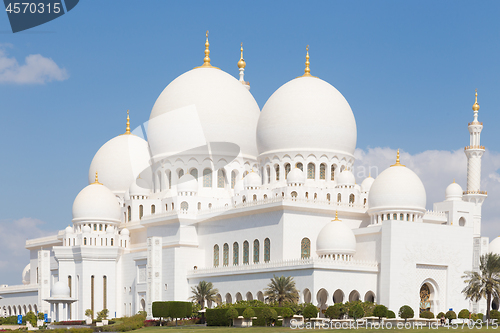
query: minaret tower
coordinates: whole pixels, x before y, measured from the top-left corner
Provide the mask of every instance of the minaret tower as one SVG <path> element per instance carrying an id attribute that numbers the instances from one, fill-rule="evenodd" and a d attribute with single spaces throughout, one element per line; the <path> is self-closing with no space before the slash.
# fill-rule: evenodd
<path id="1" fill-rule="evenodd" d="M 468 161 L 467 168 L 467 191 L 464 192 L 464 200 L 478 204 L 482 204 L 487 195 L 485 191 L 480 191 L 481 169 L 481 159 L 486 147 L 480 145 L 480 135 L 483 128 L 483 123 L 478 121 L 478 112 L 480 107 L 477 101 L 477 91 L 476 89 L 475 102 L 472 107 L 474 114 L 474 121 L 468 124 L 468 128 L 470 135 L 470 145 L 465 148 L 465 153 Z"/>
<path id="2" fill-rule="evenodd" d="M 249 82 L 244 81 L 244 73 L 246 65 L 246 62 L 244 61 L 243 54 L 243 43 L 241 43 L 240 53 L 241 51 L 240 60 L 238 61 L 239 75 L 239 81 L 249 90 L 250 90 L 250 86 Z"/>

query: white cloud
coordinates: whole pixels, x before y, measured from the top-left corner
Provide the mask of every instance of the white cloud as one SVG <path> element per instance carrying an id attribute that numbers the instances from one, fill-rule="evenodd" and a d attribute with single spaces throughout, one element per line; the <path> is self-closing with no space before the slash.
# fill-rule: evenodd
<path id="1" fill-rule="evenodd" d="M 59 67 L 52 59 L 44 57 L 39 54 L 28 55 L 25 59 L 25 64 L 20 65 L 16 59 L 12 57 L 8 57 L 5 48 L 10 47 L 8 44 L 0 44 L 0 83 L 33 84 L 42 84 L 56 80 L 61 81 L 66 80 L 69 76 L 66 69 Z"/>
<path id="2" fill-rule="evenodd" d="M 444 194 L 446 187 L 455 179 L 466 191 L 467 183 L 467 161 L 464 151 L 460 149 L 455 151 L 443 151 L 431 150 L 413 155 L 400 150 L 401 163 L 413 170 L 421 179 L 426 189 L 427 199 L 427 209 L 433 209 L 432 204 L 444 200 Z M 500 224 L 498 220 L 500 213 L 500 205 L 496 204 L 500 201 L 500 175 L 498 171 L 500 167 L 500 153 L 487 150 L 482 159 L 482 166 L 481 189 L 488 192 L 488 197 L 485 201 L 482 208 L 482 235 L 492 239 L 500 235 Z M 374 178 L 380 173 L 391 165 L 395 163 L 396 149 L 378 147 L 365 150 L 357 149 L 355 153 L 356 160 L 354 173 L 359 184 L 368 174 L 369 169 Z"/>
<path id="3" fill-rule="evenodd" d="M 24 268 L 29 262 L 29 251 L 25 249 L 25 243 L 27 239 L 47 236 L 56 232 L 52 230 L 46 230 L 46 224 L 39 220 L 31 218 L 22 218 L 17 220 L 0 220 L 0 253 L 2 254 L 0 262 L 0 284 L 22 284 L 21 273 Z"/>

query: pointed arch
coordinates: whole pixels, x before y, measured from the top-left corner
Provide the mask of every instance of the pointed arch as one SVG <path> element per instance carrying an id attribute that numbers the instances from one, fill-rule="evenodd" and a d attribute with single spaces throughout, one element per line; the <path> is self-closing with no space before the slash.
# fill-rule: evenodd
<path id="1" fill-rule="evenodd" d="M 310 258 L 311 250 L 311 243 L 309 239 L 310 238 L 303 238 L 301 242 L 301 258 L 303 259 Z"/>

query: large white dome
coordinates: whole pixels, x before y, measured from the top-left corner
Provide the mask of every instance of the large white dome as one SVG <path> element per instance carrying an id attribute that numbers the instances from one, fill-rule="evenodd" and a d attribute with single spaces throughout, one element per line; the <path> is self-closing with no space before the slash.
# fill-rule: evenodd
<path id="1" fill-rule="evenodd" d="M 353 231 L 341 221 L 337 219 L 330 222 L 322 228 L 318 236 L 316 244 L 316 248 L 318 256 L 340 254 L 353 255 L 356 251 L 356 240 Z"/>
<path id="2" fill-rule="evenodd" d="M 51 289 L 51 297 L 54 298 L 69 298 L 70 296 L 70 289 L 68 285 L 61 281 L 55 282 Z"/>
<path id="3" fill-rule="evenodd" d="M 385 170 L 376 178 L 371 187 L 368 198 L 369 210 L 415 210 L 425 212 L 426 200 L 426 194 L 424 186 L 419 177 L 413 171 L 406 167 L 401 165 L 394 165 Z"/>
<path id="4" fill-rule="evenodd" d="M 73 223 L 77 222 L 92 221 L 115 222 L 119 224 L 121 216 L 121 211 L 118 199 L 116 197 L 107 187 L 101 184 L 95 183 L 85 187 L 77 196 L 74 201 L 72 210 L 73 214 Z"/>
<path id="5" fill-rule="evenodd" d="M 99 181 L 115 193 L 124 193 L 130 186 L 140 173 L 149 167 L 150 154 L 149 153 L 148 143 L 143 139 L 133 134 L 124 134 L 111 139 L 102 146 L 95 155 L 91 163 L 89 170 L 89 184 L 93 183 L 96 170 L 99 174 Z"/>
<path id="6" fill-rule="evenodd" d="M 371 175 L 370 175 L 362 181 L 361 186 L 361 192 L 369 192 L 375 180 Z"/>
<path id="7" fill-rule="evenodd" d="M 208 142 L 229 142 L 239 146 L 243 155 L 255 159 L 257 155 L 256 138 L 256 128 L 260 112 L 259 108 L 254 98 L 240 82 L 230 75 L 221 70 L 213 68 L 196 68 L 178 77 L 167 86 L 160 95 L 153 107 L 148 125 L 148 139 L 153 156 L 157 159 L 186 151 L 198 147 L 203 146 Z"/>
<path id="8" fill-rule="evenodd" d="M 496 237 L 493 241 L 491 241 L 488 248 L 488 252 L 492 252 L 492 253 L 500 255 L 500 237 Z"/>
<path id="9" fill-rule="evenodd" d="M 328 83 L 318 78 L 310 77 L 301 77 L 290 81 L 278 89 L 267 101 L 260 116 L 257 128 L 257 144 L 260 154 L 293 151 L 314 151 L 338 153 L 353 156 L 356 145 L 357 133 L 355 119 L 349 104 L 339 91 Z"/>

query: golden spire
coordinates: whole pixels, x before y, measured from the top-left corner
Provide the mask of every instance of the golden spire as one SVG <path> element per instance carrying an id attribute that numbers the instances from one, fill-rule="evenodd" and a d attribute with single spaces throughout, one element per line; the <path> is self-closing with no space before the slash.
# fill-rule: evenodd
<path id="1" fill-rule="evenodd" d="M 206 34 L 205 50 L 204 52 L 205 54 L 204 61 L 203 65 L 194 68 L 216 68 L 211 65 L 210 60 L 209 53 L 210 55 L 209 44 L 210 46 L 208 38 L 209 31 L 207 29 Z"/>
<path id="2" fill-rule="evenodd" d="M 310 71 L 310 63 L 309 59 L 310 59 L 308 51 L 309 49 L 309 45 L 307 45 L 306 50 L 306 57 L 305 68 L 305 72 L 303 76 L 311 76 Z"/>
<path id="3" fill-rule="evenodd" d="M 342 221 L 338 219 L 338 212 L 336 209 L 335 218 L 335 219 L 331 221 Z"/>
<path id="4" fill-rule="evenodd" d="M 453 183 L 455 183 L 455 177 L 453 180 Z"/>
<path id="5" fill-rule="evenodd" d="M 126 130 L 125 134 L 131 134 L 130 127 L 130 121 L 129 114 L 129 110 L 127 110 L 127 117 Z"/>
<path id="6" fill-rule="evenodd" d="M 241 47 L 240 49 L 241 53 L 240 60 L 238 62 L 238 68 L 243 69 L 246 67 L 246 62 L 244 61 L 243 54 L 243 43 L 241 43 Z"/>
<path id="7" fill-rule="evenodd" d="M 399 148 L 397 151 L 397 155 L 396 162 L 393 166 L 392 164 L 391 167 L 396 166 L 402 166 L 404 167 L 405 165 L 400 164 L 400 157 Z"/>
<path id="8" fill-rule="evenodd" d="M 477 90 L 476 88 L 475 93 L 475 103 L 474 103 L 472 108 L 475 112 L 479 111 L 480 107 L 477 101 L 477 95 L 478 97 Z"/>
<path id="9" fill-rule="evenodd" d="M 103 184 L 99 183 L 98 178 L 98 171 L 96 171 L 95 176 L 95 182 L 93 184 L 101 185 Z"/>

